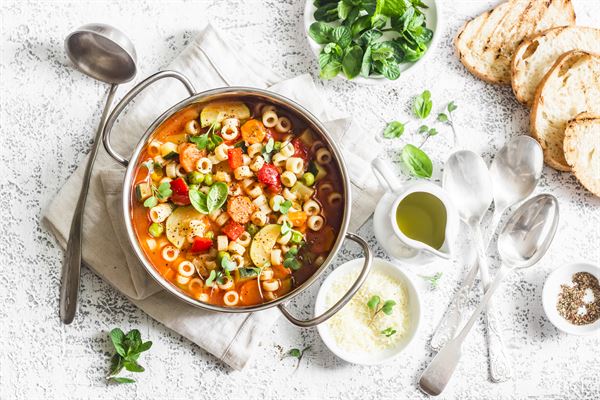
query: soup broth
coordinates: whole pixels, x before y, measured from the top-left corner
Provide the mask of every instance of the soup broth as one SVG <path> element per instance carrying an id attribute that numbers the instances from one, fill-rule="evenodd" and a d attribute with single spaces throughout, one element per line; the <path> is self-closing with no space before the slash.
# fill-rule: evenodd
<path id="1" fill-rule="evenodd" d="M 285 109 L 246 98 L 236 98 L 231 100 L 193 104 L 171 116 L 151 135 L 139 158 L 132 193 L 132 223 L 139 243 L 147 259 L 163 277 L 189 296 L 203 302 L 224 306 L 250 306 L 274 300 L 284 295 L 308 279 L 326 259 L 337 238 L 344 212 L 341 174 L 330 150 L 302 119 Z"/>
<path id="2" fill-rule="evenodd" d="M 396 211 L 396 222 L 400 230 L 408 237 L 428 245 L 435 249 L 440 249 L 445 241 L 446 216 L 446 209 L 443 203 L 436 197 L 430 193 L 422 192 L 415 192 L 406 196 L 400 203 Z"/>

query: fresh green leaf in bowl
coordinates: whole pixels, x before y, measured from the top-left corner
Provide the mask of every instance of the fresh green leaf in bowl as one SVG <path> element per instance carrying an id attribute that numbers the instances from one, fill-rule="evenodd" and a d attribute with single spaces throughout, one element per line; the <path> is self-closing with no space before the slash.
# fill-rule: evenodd
<path id="1" fill-rule="evenodd" d="M 409 62 L 414 62 L 423 56 L 434 33 L 427 27 L 426 18 L 421 9 L 428 8 L 421 0 L 315 0 L 313 3 L 316 8 L 314 15 L 315 21 L 309 28 L 309 36 L 318 44 L 323 45 L 319 56 L 320 76 L 324 79 L 331 79 L 341 72 L 350 80 L 359 75 L 365 77 L 380 75 L 391 80 L 397 79 L 401 73 L 401 64 Z"/>

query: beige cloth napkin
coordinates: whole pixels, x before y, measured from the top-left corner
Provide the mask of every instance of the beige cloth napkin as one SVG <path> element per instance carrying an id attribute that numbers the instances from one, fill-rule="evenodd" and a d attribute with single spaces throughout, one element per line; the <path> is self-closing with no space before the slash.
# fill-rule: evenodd
<path id="1" fill-rule="evenodd" d="M 225 314 L 208 312 L 185 304 L 160 288 L 147 274 L 135 256 L 128 241 L 121 213 L 121 189 L 124 171 L 101 149 L 92 176 L 84 217 L 83 262 L 152 317 L 197 344 L 235 369 L 242 369 L 248 362 L 260 339 L 279 315 L 279 311 L 274 309 L 248 314 Z M 295 100 L 313 112 L 326 126 L 342 148 L 352 182 L 352 208 L 351 231 L 359 228 L 370 216 L 381 193 L 368 163 L 381 151 L 376 141 L 366 147 L 364 131 L 349 119 L 330 114 L 324 107 L 314 83 L 308 74 L 284 81 L 266 68 L 264 64 L 224 40 L 222 35 L 209 25 L 197 36 L 167 68 L 181 72 L 191 80 L 197 91 L 225 86 L 200 49 L 204 50 L 232 85 L 265 87 Z M 129 154 L 141 135 L 156 117 L 188 94 L 177 80 L 162 80 L 141 94 L 118 123 L 112 134 L 114 147 L 123 154 Z M 44 211 L 44 218 L 64 249 L 84 170 L 82 165 L 66 183 L 50 206 Z"/>

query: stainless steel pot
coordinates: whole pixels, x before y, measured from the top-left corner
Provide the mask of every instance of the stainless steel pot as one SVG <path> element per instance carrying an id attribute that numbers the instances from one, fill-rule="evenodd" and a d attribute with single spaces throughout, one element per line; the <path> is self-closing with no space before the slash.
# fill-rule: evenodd
<path id="1" fill-rule="evenodd" d="M 292 323 L 301 327 L 311 327 L 326 321 L 342 308 L 354 295 L 365 281 L 372 265 L 372 253 L 366 242 L 355 234 L 347 232 L 350 218 L 351 202 L 350 183 L 347 171 L 340 150 L 324 127 L 315 116 L 294 101 L 267 90 L 245 87 L 224 87 L 197 93 L 189 80 L 183 75 L 174 71 L 161 71 L 145 79 L 129 91 L 117 105 L 108 118 L 103 134 L 103 143 L 110 156 L 127 169 L 123 183 L 122 212 L 129 240 L 136 255 L 149 274 L 165 289 L 184 302 L 203 309 L 219 312 L 234 313 L 259 311 L 277 306 L 285 317 Z M 224 307 L 201 302 L 189 297 L 164 278 L 160 274 L 147 259 L 139 244 L 132 225 L 131 193 L 135 171 L 141 152 L 158 126 L 175 113 L 194 103 L 242 97 L 243 96 L 278 105 L 303 118 L 328 146 L 332 150 L 333 158 L 340 170 L 343 186 L 344 203 L 343 218 L 338 236 L 330 253 L 318 270 L 305 282 L 284 296 L 268 303 L 253 306 L 237 307 Z M 356 281 L 339 301 L 323 314 L 307 320 L 300 320 L 291 315 L 284 305 L 301 293 L 318 279 L 330 264 L 345 238 L 352 240 L 361 246 L 365 256 L 364 265 Z M 110 142 L 110 134 L 116 120 L 127 105 L 143 90 L 155 82 L 165 78 L 173 78 L 179 80 L 191 95 L 168 109 L 150 125 L 137 144 L 129 160 L 114 150 Z"/>

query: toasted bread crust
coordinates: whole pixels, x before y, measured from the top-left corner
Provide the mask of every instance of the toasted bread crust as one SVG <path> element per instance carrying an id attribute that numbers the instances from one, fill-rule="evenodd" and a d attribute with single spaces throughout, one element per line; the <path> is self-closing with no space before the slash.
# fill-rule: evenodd
<path id="1" fill-rule="evenodd" d="M 571 70 L 574 66 L 578 66 L 582 62 L 588 63 L 600 86 L 600 56 L 581 51 L 570 51 L 559 57 L 537 88 L 530 116 L 530 130 L 531 136 L 538 140 L 544 151 L 544 159 L 547 165 L 561 171 L 570 171 L 571 167 L 565 159 L 563 148 L 564 132 L 567 122 L 577 114 L 583 111 L 600 112 L 597 108 L 600 104 L 594 94 L 590 93 L 596 83 L 592 82 L 590 87 L 585 86 L 590 82 L 581 83 L 582 91 L 573 94 L 577 96 L 584 95 L 584 100 L 576 103 L 574 99 L 569 102 L 569 97 L 563 97 L 564 93 L 556 93 L 556 85 L 559 84 L 559 88 L 565 87 L 567 80 L 564 76 L 572 72 L 577 73 Z M 567 104 L 554 104 L 556 98 L 567 101 Z M 580 82 L 575 77 L 567 82 L 572 85 Z M 550 108 L 554 106 L 558 108 L 552 110 L 555 114 L 549 115 Z M 585 108 L 573 111 L 574 107 L 583 107 Z M 574 115 L 567 115 L 570 111 Z"/>
<path id="2" fill-rule="evenodd" d="M 578 181 L 587 189 L 596 196 L 600 196 L 600 115 L 595 115 L 588 113 L 581 113 L 567 123 L 567 127 L 565 131 L 564 147 L 565 157 Z"/>
<path id="3" fill-rule="evenodd" d="M 575 15 L 571 0 L 509 0 L 469 21 L 464 24 L 455 38 L 454 43 L 457 54 L 462 64 L 473 74 L 479 78 L 488 82 L 507 85 L 511 84 L 511 65 L 515 48 L 526 38 L 554 26 L 570 25 L 575 23 Z"/>
<path id="4" fill-rule="evenodd" d="M 519 102 L 531 106 L 535 93 L 535 89 L 559 56 L 568 51 L 577 50 L 600 53 L 600 29 L 588 27 L 564 26 L 546 30 L 527 39 L 516 48 L 511 64 L 511 83 L 515 96 Z"/>

